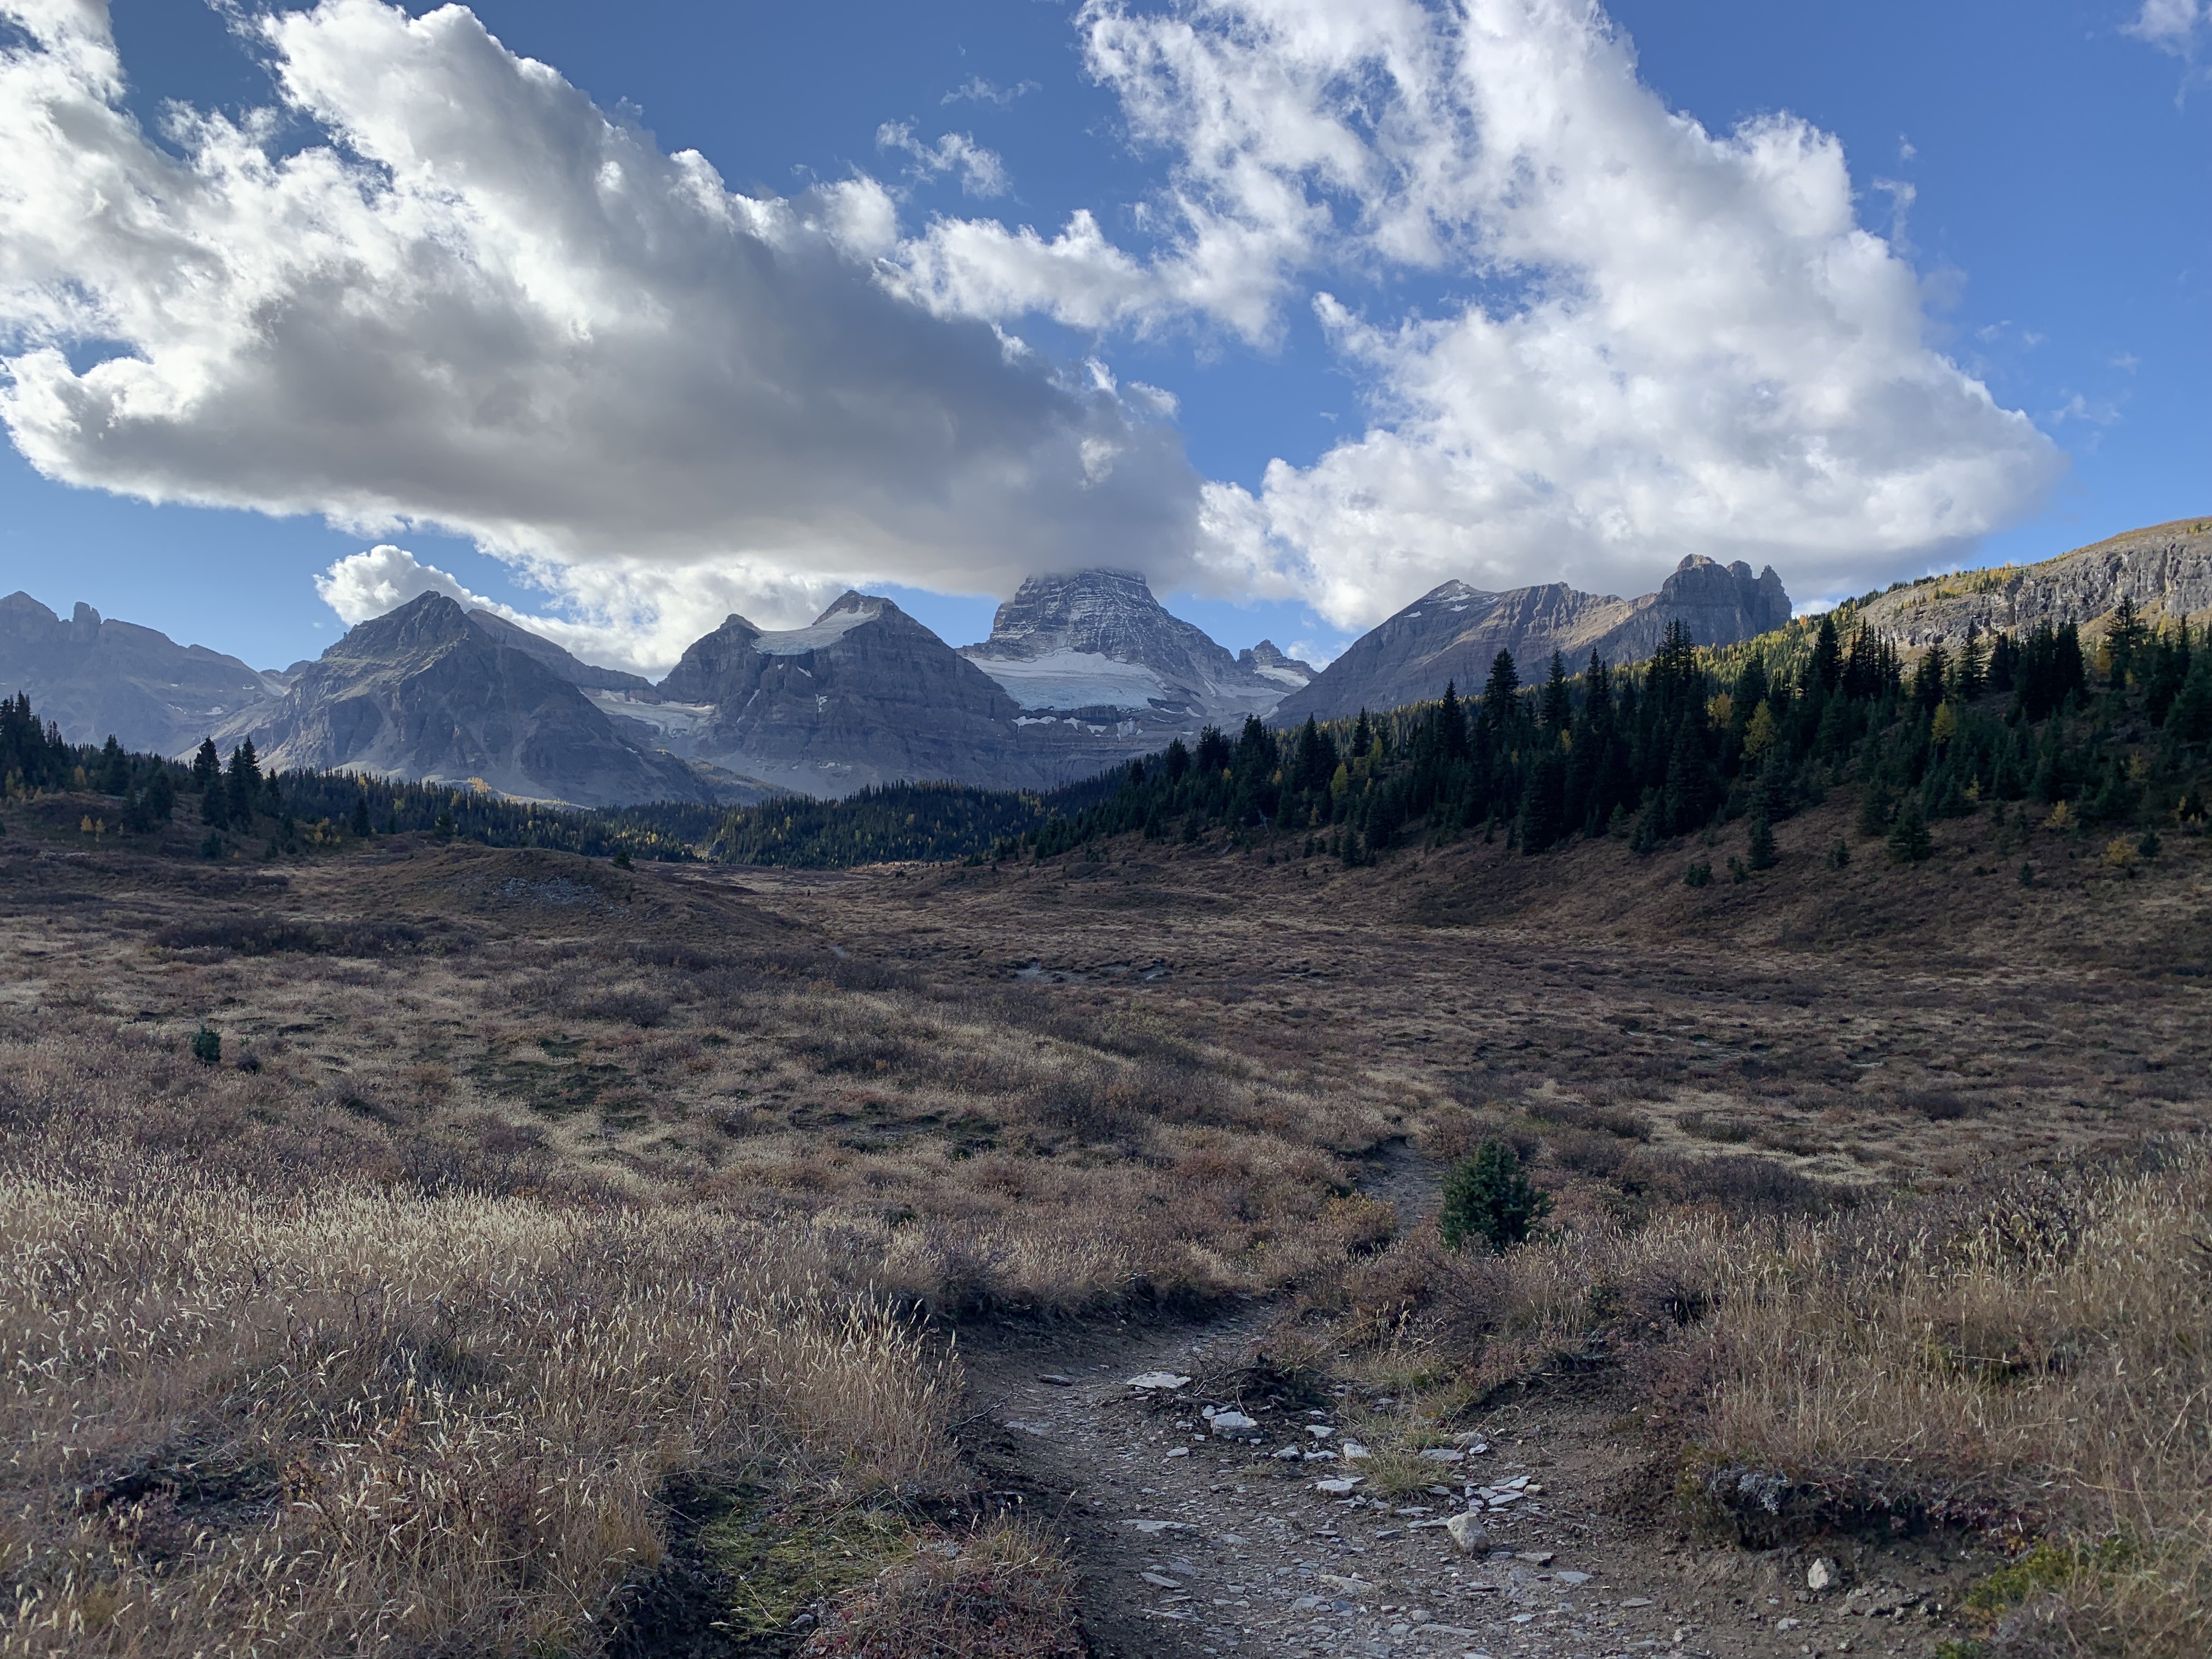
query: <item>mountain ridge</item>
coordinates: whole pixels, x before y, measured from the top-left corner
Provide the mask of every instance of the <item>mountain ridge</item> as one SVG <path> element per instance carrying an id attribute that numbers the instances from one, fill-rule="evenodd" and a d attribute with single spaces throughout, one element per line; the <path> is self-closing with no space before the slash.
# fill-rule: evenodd
<path id="1" fill-rule="evenodd" d="M 1698 644 L 1729 644 L 1787 624 L 1790 615 L 1790 599 L 1771 566 L 1755 577 L 1743 562 L 1723 567 L 1700 555 L 1686 556 L 1657 592 L 1632 599 L 1585 593 L 1559 582 L 1493 593 L 1457 580 L 1443 583 L 1358 639 L 1303 690 L 1286 696 L 1273 713 L 1278 724 L 1347 717 L 1364 708 L 1377 711 L 1440 696 L 1449 684 L 1469 690 L 1481 686 L 1498 651 L 1508 651 L 1524 669 L 1559 650 L 1580 661 L 1592 653 L 1616 664 L 1650 657 L 1673 622 L 1686 623 Z"/>

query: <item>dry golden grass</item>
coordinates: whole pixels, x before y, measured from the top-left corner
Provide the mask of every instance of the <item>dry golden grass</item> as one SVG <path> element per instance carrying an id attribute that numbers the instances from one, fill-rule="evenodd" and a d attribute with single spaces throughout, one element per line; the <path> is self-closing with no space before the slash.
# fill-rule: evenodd
<path id="1" fill-rule="evenodd" d="M 398 842 L 261 869 L 0 842 L 0 1206 L 9 1269 L 0 1313 L 11 1377 L 0 1651 L 597 1651 L 686 1543 L 666 1504 L 685 1480 L 757 1492 L 764 1515 L 810 1486 L 831 1531 L 894 1540 L 821 1636 L 840 1654 L 939 1619 L 947 1652 L 990 1653 L 1000 1614 L 1052 1620 L 1057 1566 L 983 1530 L 933 1554 L 917 1499 L 967 1490 L 946 1434 L 958 1373 L 920 1333 L 997 1315 L 1060 1316 L 1284 1291 L 1323 1366 L 1349 1351 L 1419 1408 L 1365 1425 L 1381 1486 L 1412 1489 L 1424 1440 L 1547 1370 L 1640 1390 L 1698 1468 L 1776 1476 L 1819 1525 L 1899 1504 L 2054 1538 L 2033 1616 L 2084 1643 L 2197 1653 L 2205 1570 L 2204 1164 L 2191 1152 L 2091 1176 L 2034 1176 L 2203 1124 L 2212 1043 L 2195 967 L 2211 866 L 2194 842 L 2126 876 L 2045 831 L 2029 837 L 2047 878 L 2027 890 L 1960 824 L 1930 867 L 1820 872 L 1820 815 L 1784 827 L 1784 866 L 1765 883 L 1697 891 L 1612 842 L 1531 860 L 1473 843 L 1365 870 L 1130 848 L 1058 867 L 776 878 Z M 1560 1198 L 1550 1235 L 1504 1259 L 1456 1255 L 1356 1188 L 1500 1134 Z M 222 1035 L 219 1066 L 188 1056 L 201 1022 Z"/>
<path id="2" fill-rule="evenodd" d="M 1711 1398 L 1701 1436 L 1716 1455 L 1832 1487 L 1844 1502 L 1940 1505 L 1953 1515 L 2072 1540 L 2049 1585 L 2076 1606 L 2073 1632 L 2098 1652 L 2201 1656 L 2212 1634 L 2212 1151 L 2194 1141 L 2151 1147 L 2135 1165 L 2074 1176 L 2021 1176 L 1967 1205 L 1802 1230 L 1778 1249 L 1742 1253 L 1711 1333 Z"/>
<path id="3" fill-rule="evenodd" d="M 958 1376 L 907 1322 L 848 1281 L 805 1230 L 750 1227 L 695 1207 L 590 1209 L 459 1192 L 432 1195 L 334 1182 L 297 1193 L 249 1186 L 100 1141 L 92 1126 L 10 1151 L 0 1202 L 9 1223 L 0 1294 L 0 1357 L 15 1384 L 3 1408 L 10 1458 L 0 1563 L 16 1594 L 0 1620 L 0 1651 L 146 1655 L 373 1650 L 546 1652 L 594 1644 L 614 1591 L 659 1559 L 657 1494 L 672 1473 L 759 1464 L 858 1498 L 940 1492 L 957 1480 L 945 1433 Z"/>
<path id="4" fill-rule="evenodd" d="M 1359 1352 L 1358 1370 L 1402 1401 L 1398 1412 L 1355 1425 L 1384 1489 L 1412 1491 L 1422 1477 L 1410 1454 L 1528 1381 L 1622 1365 L 1658 1456 L 1676 1462 L 1691 1513 L 1760 1547 L 1859 1531 L 1959 1529 L 2037 1553 L 1986 1587 L 1980 1601 L 2007 1651 L 2196 1659 L 2212 1635 L 2212 1146 L 2194 1137 L 2157 1139 L 2118 1163 L 2063 1172 L 2031 1170 L 1810 1220 L 1741 1218 L 1711 1206 L 1627 1223 L 1577 1194 L 1547 1233 L 1502 1255 L 1445 1251 L 1427 1224 L 1380 1255 L 1307 1290 L 1303 1316 Z"/>

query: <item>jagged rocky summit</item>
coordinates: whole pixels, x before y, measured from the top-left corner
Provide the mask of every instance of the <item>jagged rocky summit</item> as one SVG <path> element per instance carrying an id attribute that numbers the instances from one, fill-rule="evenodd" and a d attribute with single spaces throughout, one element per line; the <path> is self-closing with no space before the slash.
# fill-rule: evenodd
<path id="1" fill-rule="evenodd" d="M 637 742 L 706 763 L 769 787 L 840 798 L 869 786 L 903 781 L 942 781 L 1012 788 L 1048 787 L 1091 775 L 1121 756 L 1111 728 L 1060 727 L 1030 717 L 999 684 L 887 599 L 848 591 L 805 629 L 766 631 L 737 615 L 690 647 L 666 678 L 647 692 L 597 691 L 592 700 Z"/>
<path id="2" fill-rule="evenodd" d="M 1789 597 L 1771 566 L 1757 575 L 1741 562 L 1725 567 L 1699 555 L 1686 557 L 1656 592 L 1630 599 L 1586 593 L 1558 583 L 1492 593 L 1457 581 L 1444 583 L 1363 636 L 1302 690 L 1288 696 L 1273 711 L 1275 723 L 1342 717 L 1439 697 L 1451 683 L 1465 693 L 1480 689 L 1498 652 L 1509 651 L 1528 679 L 1559 650 L 1578 670 L 1593 653 L 1615 665 L 1646 659 L 1655 653 L 1670 623 L 1681 621 L 1698 644 L 1730 644 L 1786 625 L 1791 614 Z"/>
<path id="3" fill-rule="evenodd" d="M 2027 630 L 2039 623 L 2090 623 L 2112 612 L 2124 598 L 2146 615 L 2181 621 L 2212 610 L 2212 519 L 2195 519 L 2138 529 L 2033 565 L 1977 569 L 1901 586 L 1873 599 L 1860 613 L 1869 626 L 1898 644 L 1915 647 L 1960 640 L 1971 625 L 1982 632 Z"/>
<path id="4" fill-rule="evenodd" d="M 444 594 L 428 593 L 355 628 L 296 676 L 275 705 L 232 723 L 218 738 L 250 737 L 270 769 L 349 770 L 489 789 L 507 797 L 583 805 L 718 797 L 711 781 L 673 757 L 628 742 L 577 682 L 611 678 L 650 690 L 646 681 L 584 665 L 558 647 L 486 612 L 468 611 Z"/>
<path id="5" fill-rule="evenodd" d="M 115 733 L 133 750 L 173 754 L 197 745 L 205 735 L 247 712 L 266 707 L 284 692 L 284 677 L 261 672 L 237 659 L 198 646 L 183 647 L 155 629 L 103 618 L 94 608 L 80 602 L 68 622 L 23 592 L 0 598 L 0 696 L 27 692 L 40 716 L 55 723 L 70 743 L 97 743 Z"/>
<path id="6" fill-rule="evenodd" d="M 991 636 L 959 653 L 999 684 L 1031 718 L 1056 719 L 1071 724 L 1136 721 L 1145 739 L 1193 733 L 1204 724 L 1233 726 L 1249 714 L 1267 717 L 1285 696 L 1310 683 L 1316 671 L 1266 641 L 1234 656 L 1200 629 L 1164 610 L 1140 574 L 1102 569 L 1029 578 L 996 614 Z"/>

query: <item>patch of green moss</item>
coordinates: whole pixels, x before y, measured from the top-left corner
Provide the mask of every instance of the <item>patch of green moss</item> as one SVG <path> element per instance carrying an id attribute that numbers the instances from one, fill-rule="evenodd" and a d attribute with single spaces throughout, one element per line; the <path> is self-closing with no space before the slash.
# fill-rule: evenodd
<path id="1" fill-rule="evenodd" d="M 1969 1589 L 1962 1601 L 1970 1610 L 1988 1614 L 1997 1614 L 2044 1594 L 2051 1593 L 2083 1577 L 2102 1577 L 2126 1565 L 2134 1558 L 2132 1541 L 2124 1534 L 2117 1534 L 2094 1543 L 2058 1544 L 2046 1540 Z"/>
<path id="2" fill-rule="evenodd" d="M 744 1639 L 786 1631 L 799 1614 L 833 1595 L 872 1578 L 888 1561 L 912 1553 L 915 1534 L 905 1519 L 896 1513 L 860 1508 L 821 1512 L 743 1505 L 703 1528 L 698 1540 L 706 1560 L 726 1576 L 732 1586 L 730 1626 L 732 1634 Z"/>

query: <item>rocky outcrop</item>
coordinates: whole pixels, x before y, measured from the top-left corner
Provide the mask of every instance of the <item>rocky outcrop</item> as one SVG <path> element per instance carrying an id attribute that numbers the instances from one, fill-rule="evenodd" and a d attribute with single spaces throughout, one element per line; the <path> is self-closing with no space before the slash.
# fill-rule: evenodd
<path id="1" fill-rule="evenodd" d="M 210 733 L 243 717 L 250 720 L 273 704 L 286 690 L 283 677 L 258 672 L 240 659 L 198 646 L 181 647 L 155 629 L 105 619 L 81 602 L 68 622 L 26 593 L 18 592 L 0 599 L 0 696 L 27 692 L 40 718 L 54 721 L 70 743 L 100 743 L 112 733 L 130 750 L 175 756 L 190 751 Z"/>
<path id="2" fill-rule="evenodd" d="M 990 638 L 961 651 L 1030 713 L 1139 724 L 1137 753 L 1208 724 L 1234 726 L 1249 714 L 1267 715 L 1285 696 L 1303 687 L 1316 672 L 1267 641 L 1234 656 L 1196 626 L 1175 617 L 1158 603 L 1141 574 L 1092 569 L 1074 574 L 1030 577 L 998 611 Z"/>
<path id="3" fill-rule="evenodd" d="M 714 798 L 715 792 L 678 760 L 628 742 L 581 689 L 547 664 L 545 652 L 514 642 L 513 624 L 466 611 L 444 595 L 429 593 L 354 629 L 299 674 L 279 703 L 250 732 L 270 769 L 351 769 L 412 780 L 484 787 L 508 797 L 586 805 Z"/>
<path id="4" fill-rule="evenodd" d="M 657 689 L 660 706 L 652 708 L 609 694 L 594 694 L 602 710 L 653 726 L 670 750 L 772 786 L 817 796 L 842 796 L 877 783 L 938 781 L 1012 788 L 1047 787 L 1091 775 L 1119 757 L 1113 726 L 1037 716 L 1025 709 L 994 679 L 886 599 L 848 591 L 806 629 L 765 631 L 738 616 L 694 644 Z"/>
<path id="5" fill-rule="evenodd" d="M 1363 636 L 1303 690 L 1286 697 L 1273 713 L 1276 724 L 1349 716 L 1364 708 L 1378 711 L 1441 696 L 1450 683 L 1465 693 L 1480 690 L 1499 651 L 1510 652 L 1526 679 L 1535 678 L 1555 650 L 1578 668 L 1594 653 L 1615 665 L 1647 658 L 1657 649 L 1670 623 L 1682 622 L 1699 645 L 1729 644 L 1784 627 L 1790 617 L 1790 601 L 1771 567 L 1755 576 L 1745 562 L 1724 567 L 1700 556 L 1686 556 L 1656 592 L 1632 599 L 1585 593 L 1559 583 L 1491 593 L 1457 581 L 1445 583 Z"/>
<path id="6" fill-rule="evenodd" d="M 2185 520 L 2130 532 L 2037 564 L 1982 568 L 1899 586 L 1872 599 L 1859 611 L 1862 620 L 1896 643 L 1912 648 L 1962 639 L 1970 625 L 1983 632 L 2027 630 L 2042 622 L 2088 623 L 2107 615 L 2125 598 L 2145 614 L 2179 620 L 2212 610 L 2212 520 Z"/>

